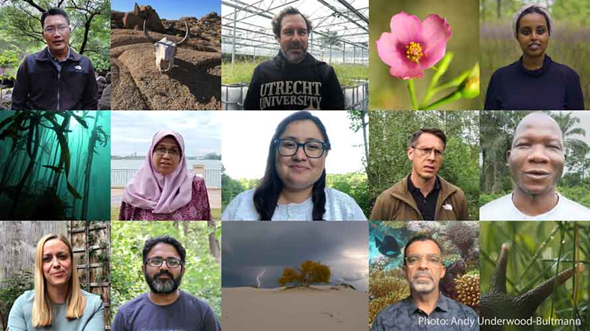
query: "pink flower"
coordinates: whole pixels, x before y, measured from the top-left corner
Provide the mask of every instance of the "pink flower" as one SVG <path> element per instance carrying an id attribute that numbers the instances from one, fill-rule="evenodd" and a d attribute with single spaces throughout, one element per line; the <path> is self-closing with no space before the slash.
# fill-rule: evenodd
<path id="1" fill-rule="evenodd" d="M 437 63 L 445 54 L 447 41 L 452 35 L 450 26 L 445 19 L 435 14 L 428 15 L 422 23 L 417 16 L 410 15 L 402 11 L 391 18 L 390 24 L 391 32 L 384 32 L 376 42 L 378 54 L 382 61 L 391 67 L 389 71 L 392 76 L 404 79 L 419 78 L 423 77 L 423 71 Z"/>

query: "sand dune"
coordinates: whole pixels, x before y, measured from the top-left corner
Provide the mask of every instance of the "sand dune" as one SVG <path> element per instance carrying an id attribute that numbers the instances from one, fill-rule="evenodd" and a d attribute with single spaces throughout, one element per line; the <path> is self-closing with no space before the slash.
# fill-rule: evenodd
<path id="1" fill-rule="evenodd" d="M 235 288 L 222 288 L 222 327 L 224 331 L 278 331 L 299 331 L 303 330 L 310 331 L 318 330 L 325 331 L 354 331 L 367 330 L 368 298 L 367 293 L 343 287 L 329 286 L 314 286 L 308 289 L 302 288 L 293 288 L 259 289 L 247 287 Z"/>

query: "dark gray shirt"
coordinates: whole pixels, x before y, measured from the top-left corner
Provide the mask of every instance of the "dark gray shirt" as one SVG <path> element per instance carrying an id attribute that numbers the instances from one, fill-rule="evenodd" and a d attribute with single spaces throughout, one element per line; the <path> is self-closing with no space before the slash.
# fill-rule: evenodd
<path id="1" fill-rule="evenodd" d="M 147 293 L 141 295 L 121 307 L 116 316 L 112 327 L 112 331 L 220 331 L 220 325 L 211 308 L 207 303 L 185 292 L 181 291 L 178 299 L 170 305 L 166 306 L 158 306 L 150 301 Z"/>
<path id="2" fill-rule="evenodd" d="M 410 331 L 417 330 L 440 331 L 479 331 L 478 316 L 473 309 L 450 299 L 440 294 L 435 309 L 428 315 L 416 306 L 411 296 L 385 308 L 377 315 L 370 331 Z"/>

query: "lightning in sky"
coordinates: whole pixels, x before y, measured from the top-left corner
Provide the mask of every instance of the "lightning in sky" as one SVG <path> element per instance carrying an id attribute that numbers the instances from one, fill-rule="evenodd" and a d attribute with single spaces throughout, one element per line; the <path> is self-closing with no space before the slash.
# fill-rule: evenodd
<path id="1" fill-rule="evenodd" d="M 266 269 L 265 269 L 257 276 L 256 280 L 257 278 L 257 288 L 260 288 L 260 278 L 266 271 Z"/>

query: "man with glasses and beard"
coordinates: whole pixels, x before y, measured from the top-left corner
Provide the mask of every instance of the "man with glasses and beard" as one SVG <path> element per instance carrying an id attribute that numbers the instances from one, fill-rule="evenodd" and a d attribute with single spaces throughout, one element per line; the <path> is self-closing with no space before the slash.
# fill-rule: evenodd
<path id="1" fill-rule="evenodd" d="M 404 261 L 403 272 L 410 286 L 411 296 L 385 308 L 378 314 L 373 323 L 370 331 L 421 330 L 472 331 L 479 330 L 478 317 L 474 310 L 443 295 L 439 290 L 439 281 L 444 277 L 446 270 L 442 262 L 442 249 L 438 242 L 430 236 L 422 234 L 410 239 L 404 250 Z"/>
<path id="2" fill-rule="evenodd" d="M 150 293 L 145 293 L 125 304 L 119 309 L 112 326 L 112 331 L 155 331 L 160 330 L 205 331 L 220 331 L 220 325 L 210 306 L 205 302 L 179 289 L 185 270 L 186 252 L 181 243 L 171 236 L 166 235 L 148 239 L 143 247 L 143 262 L 142 271 L 150 289 Z"/>

